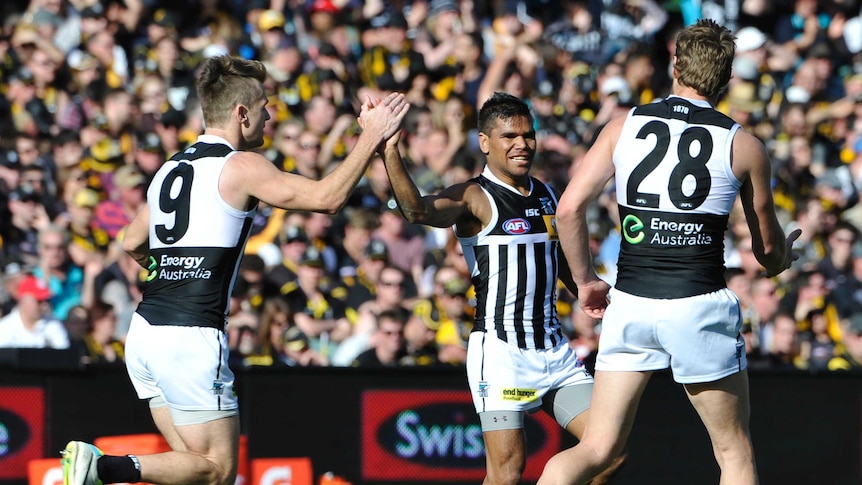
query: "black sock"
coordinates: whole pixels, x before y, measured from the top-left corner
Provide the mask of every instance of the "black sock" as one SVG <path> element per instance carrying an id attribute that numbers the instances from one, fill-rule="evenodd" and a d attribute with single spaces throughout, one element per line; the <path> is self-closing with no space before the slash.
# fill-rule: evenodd
<path id="1" fill-rule="evenodd" d="M 115 483 L 135 483 L 141 480 L 140 464 L 134 455 L 118 456 L 105 455 L 99 458 L 97 462 L 97 469 L 99 478 L 104 484 Z"/>

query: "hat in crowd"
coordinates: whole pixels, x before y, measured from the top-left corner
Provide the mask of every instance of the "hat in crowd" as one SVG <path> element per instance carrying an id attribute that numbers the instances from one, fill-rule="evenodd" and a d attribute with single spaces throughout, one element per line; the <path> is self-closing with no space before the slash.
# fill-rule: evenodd
<path id="1" fill-rule="evenodd" d="M 32 72 L 27 68 L 22 66 L 12 72 L 9 78 L 9 81 L 15 81 L 19 82 L 23 84 L 33 84 L 34 78 Z"/>
<path id="2" fill-rule="evenodd" d="M 632 91 L 627 81 L 621 76 L 610 76 L 602 82 L 600 90 L 601 94 L 609 94 L 616 93 L 618 94 Z"/>
<path id="3" fill-rule="evenodd" d="M 757 96 L 757 86 L 751 82 L 739 82 L 731 86 L 727 97 L 730 107 L 734 109 L 750 113 L 758 112 L 763 109 L 764 104 Z"/>
<path id="4" fill-rule="evenodd" d="M 760 48 L 766 43 L 767 39 L 766 35 L 758 29 L 754 27 L 744 27 L 737 32 L 736 37 L 736 52 L 744 52 L 754 50 Z"/>
<path id="5" fill-rule="evenodd" d="M 447 281 L 443 284 L 443 290 L 446 295 L 453 296 L 465 296 L 469 289 L 469 285 L 461 278 L 455 278 Z"/>
<path id="6" fill-rule="evenodd" d="M 339 12 L 339 8 L 330 0 L 314 0 L 309 7 L 309 11 L 312 13 L 320 12 L 331 13 L 335 13 Z"/>
<path id="7" fill-rule="evenodd" d="M 838 173 L 835 169 L 830 169 L 823 172 L 820 176 L 816 178 L 815 182 L 815 186 L 821 186 L 831 188 L 837 190 L 842 189 L 844 186 Z"/>
<path id="8" fill-rule="evenodd" d="M 374 17 L 369 21 L 372 28 L 389 28 L 408 29 L 408 24 L 404 15 L 399 11 L 386 11 Z"/>
<path id="9" fill-rule="evenodd" d="M 143 185 L 146 179 L 139 169 L 133 165 L 123 165 L 116 170 L 113 177 L 114 185 L 121 188 L 134 188 Z"/>
<path id="10" fill-rule="evenodd" d="M 76 207 L 86 207 L 93 208 L 97 206 L 100 200 L 99 194 L 94 190 L 86 187 L 78 190 L 73 197 L 73 202 Z"/>
<path id="11" fill-rule="evenodd" d="M 16 188 L 9 193 L 8 199 L 12 201 L 33 202 L 39 202 L 41 198 L 39 194 L 34 190 L 32 186 L 28 184 L 29 185 L 21 185 Z"/>
<path id="12" fill-rule="evenodd" d="M 748 81 L 756 81 L 759 77 L 759 69 L 756 61 L 748 57 L 736 57 L 733 61 L 732 65 L 733 75 L 734 77 Z"/>
<path id="13" fill-rule="evenodd" d="M 318 248 L 313 245 L 309 245 L 309 246 L 303 253 L 300 259 L 300 264 L 303 265 L 324 268 L 324 262 L 322 254 Z"/>
<path id="14" fill-rule="evenodd" d="M 832 50 L 829 46 L 825 41 L 818 41 L 811 45 L 806 52 L 806 56 L 809 58 L 818 59 L 830 59 L 833 57 Z"/>
<path id="15" fill-rule="evenodd" d="M 364 251 L 364 256 L 372 260 L 388 260 L 388 251 L 386 245 L 381 240 L 377 239 L 372 239 L 367 246 Z"/>
<path id="16" fill-rule="evenodd" d="M 23 266 L 18 261 L 13 261 L 6 264 L 3 269 L 3 275 L 7 278 L 17 276 L 23 274 L 24 270 Z"/>
<path id="17" fill-rule="evenodd" d="M 83 18 L 101 18 L 104 12 L 104 8 L 102 4 L 97 2 L 86 7 L 81 10 L 80 15 Z"/>
<path id="18" fill-rule="evenodd" d="M 138 136 L 138 147 L 140 150 L 152 152 L 160 152 L 162 149 L 161 141 L 157 133 L 153 132 L 147 132 Z"/>
<path id="19" fill-rule="evenodd" d="M 862 313 L 857 313 L 852 314 L 847 320 L 847 323 L 849 330 L 858 335 L 862 335 Z"/>
<path id="20" fill-rule="evenodd" d="M 432 0 L 429 5 L 428 17 L 432 17 L 445 12 L 451 12 L 460 13 L 460 9 L 458 3 L 452 0 Z"/>
<path id="21" fill-rule="evenodd" d="M 176 19 L 174 14 L 170 11 L 163 8 L 159 8 L 154 11 L 152 17 L 152 23 L 167 28 L 176 28 Z"/>
<path id="22" fill-rule="evenodd" d="M 52 12 L 46 10 L 42 8 L 38 8 L 33 15 L 33 24 L 38 26 L 41 25 L 49 25 L 55 27 L 59 27 L 63 22 L 62 18 L 56 14 Z"/>
<path id="23" fill-rule="evenodd" d="M 260 14 L 258 21 L 258 29 L 261 31 L 267 31 L 273 29 L 283 28 L 285 24 L 285 17 L 281 12 L 269 9 L 271 10 L 266 10 Z"/>
<path id="24" fill-rule="evenodd" d="M 67 63 L 72 70 L 81 71 L 100 66 L 97 58 L 91 54 L 80 50 L 74 50 L 67 55 Z"/>
<path id="25" fill-rule="evenodd" d="M 536 95 L 541 98 L 556 97 L 557 92 L 552 82 L 546 79 L 540 82 L 539 83 L 536 90 Z"/>
<path id="26" fill-rule="evenodd" d="M 309 347 L 309 339 L 299 328 L 292 324 L 284 333 L 283 336 L 283 343 L 288 350 L 297 351 L 303 351 Z"/>
<path id="27" fill-rule="evenodd" d="M 285 230 L 282 237 L 282 241 L 286 244 L 296 242 L 310 243 L 305 232 L 301 227 L 293 225 L 289 225 Z"/>
<path id="28" fill-rule="evenodd" d="M 39 301 L 46 301 L 51 298 L 52 294 L 50 290 L 44 282 L 35 276 L 30 275 L 21 280 L 17 289 L 19 297 L 26 295 L 32 296 Z"/>
<path id="29" fill-rule="evenodd" d="M 802 86 L 792 85 L 786 89 L 784 95 L 786 101 L 790 103 L 798 104 L 802 104 L 807 103 L 810 99 L 810 95 Z"/>

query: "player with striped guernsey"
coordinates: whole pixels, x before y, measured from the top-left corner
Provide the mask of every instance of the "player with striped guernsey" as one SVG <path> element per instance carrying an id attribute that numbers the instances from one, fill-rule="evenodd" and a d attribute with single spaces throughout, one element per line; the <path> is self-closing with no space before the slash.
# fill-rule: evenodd
<path id="1" fill-rule="evenodd" d="M 549 186 L 529 175 L 536 149 L 536 135 L 530 110 L 522 100 L 509 94 L 496 93 L 484 103 L 479 113 L 479 145 L 487 160 L 485 169 L 478 177 L 423 197 L 408 174 L 397 147 L 398 135 L 386 141 L 384 159 L 395 197 L 407 221 L 438 227 L 454 226 L 471 273 L 476 292 L 477 306 L 473 332 L 469 338 L 467 356 L 468 380 L 482 428 L 486 451 L 486 484 L 514 484 L 519 482 L 526 463 L 526 439 L 524 433 L 524 414 L 541 407 L 577 438 L 582 435 L 590 402 L 593 380 L 563 335 L 556 311 L 556 292 L 558 278 L 574 289 L 558 243 L 554 220 L 558 197 Z M 594 483 L 605 483 L 621 463 L 622 458 L 609 467 Z"/>

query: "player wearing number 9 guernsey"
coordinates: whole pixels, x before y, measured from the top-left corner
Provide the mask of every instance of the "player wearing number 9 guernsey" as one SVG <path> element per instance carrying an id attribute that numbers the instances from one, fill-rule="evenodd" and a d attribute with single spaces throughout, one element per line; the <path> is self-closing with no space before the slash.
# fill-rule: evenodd
<path id="1" fill-rule="evenodd" d="M 769 275 L 781 273 L 799 257 L 791 248 L 801 231 L 785 235 L 776 217 L 770 185 L 771 165 L 762 143 L 713 107 L 730 79 L 736 41 L 730 31 L 711 20 L 701 20 L 680 32 L 675 45 L 673 95 L 662 101 L 633 108 L 626 116 L 609 122 L 587 154 L 561 197 L 557 218 L 561 243 L 579 292 L 579 304 L 592 318 L 603 318 L 591 410 L 585 434 L 578 445 L 553 457 L 546 465 L 538 484 L 579 484 L 587 482 L 622 450 L 633 424 L 637 406 L 652 372 L 670 367 L 675 380 L 682 384 L 709 434 L 724 484 L 757 484 L 755 460 L 749 432 L 749 398 L 740 303 L 724 283 L 723 236 L 731 209 L 739 193 L 752 236 L 754 253 Z M 613 176 L 623 228 L 617 280 L 613 289 L 596 275 L 590 255 L 586 217 L 587 208 Z"/>
<path id="2" fill-rule="evenodd" d="M 162 484 L 233 484 L 237 473 L 239 424 L 233 374 L 228 366 L 228 350 L 225 329 L 230 295 L 258 200 L 279 208 L 334 213 L 342 207 L 382 142 L 399 130 L 409 106 L 402 94 L 393 93 L 382 100 L 364 100 L 358 120 L 363 130 L 351 153 L 336 169 L 319 181 L 280 171 L 262 155 L 248 151 L 262 144 L 264 123 L 269 119 L 263 83 L 267 74 L 262 63 L 223 56 L 206 60 L 197 83 L 206 128 L 195 144 L 168 160 L 154 177 L 147 194 L 147 203 L 127 228 L 122 247 L 150 272 L 142 301 L 132 320 L 126 343 L 127 371 L 139 397 L 148 401 L 154 421 L 173 451 L 152 455 L 107 456 L 90 444 L 72 440 L 63 452 L 64 483 L 73 485 L 143 481 Z"/>

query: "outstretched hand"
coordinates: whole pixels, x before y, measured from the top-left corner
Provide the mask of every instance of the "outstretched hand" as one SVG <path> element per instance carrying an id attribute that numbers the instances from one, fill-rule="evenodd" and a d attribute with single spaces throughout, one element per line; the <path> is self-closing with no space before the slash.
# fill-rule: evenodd
<path id="1" fill-rule="evenodd" d="M 781 269 L 778 274 L 791 267 L 792 263 L 799 259 L 801 254 L 800 251 L 793 248 L 795 241 L 799 238 L 802 233 L 802 229 L 796 229 L 786 237 L 785 246 L 785 260 Z M 775 276 L 774 274 L 769 276 Z"/>
<path id="2" fill-rule="evenodd" d="M 373 100 L 369 97 L 366 97 L 366 101 L 362 104 L 358 121 L 361 128 L 366 131 L 380 134 L 383 140 L 387 140 L 399 131 L 404 118 L 410 106 L 406 99 L 402 93 L 391 93 L 384 99 Z"/>

